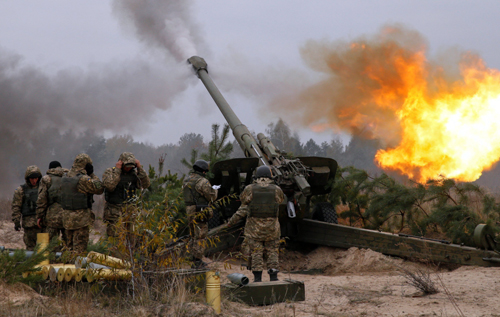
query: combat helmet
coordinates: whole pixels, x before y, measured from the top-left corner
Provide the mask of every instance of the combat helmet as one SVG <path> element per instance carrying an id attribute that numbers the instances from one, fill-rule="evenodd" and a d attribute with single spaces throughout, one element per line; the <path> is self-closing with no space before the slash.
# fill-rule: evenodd
<path id="1" fill-rule="evenodd" d="M 193 164 L 193 168 L 195 171 L 202 172 L 208 172 L 209 170 L 209 164 L 207 161 L 203 160 L 198 160 Z"/>
<path id="2" fill-rule="evenodd" d="M 255 178 L 267 178 L 272 179 L 272 172 L 269 166 L 259 166 L 256 170 L 255 174 Z"/>

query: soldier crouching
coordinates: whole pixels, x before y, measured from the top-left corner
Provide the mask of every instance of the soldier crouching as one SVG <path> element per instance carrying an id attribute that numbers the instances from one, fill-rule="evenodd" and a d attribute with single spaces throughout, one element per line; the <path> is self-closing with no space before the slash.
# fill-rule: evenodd
<path id="1" fill-rule="evenodd" d="M 240 196 L 241 205 L 237 212 L 228 220 L 228 226 L 234 225 L 242 218 L 247 217 L 244 232 L 245 239 L 242 244 L 242 248 L 243 252 L 249 259 L 250 266 L 248 267 L 254 275 L 254 282 L 262 282 L 262 272 L 265 268 L 264 259 L 265 254 L 267 257 L 267 265 L 270 281 L 278 281 L 277 275 L 279 270 L 279 250 L 280 228 L 278 217 L 279 205 L 284 199 L 284 195 L 280 187 L 273 183 L 271 169 L 267 166 L 259 166 L 256 171 L 254 183 L 246 186 Z"/>
<path id="2" fill-rule="evenodd" d="M 14 222 L 16 231 L 20 231 L 21 227 L 21 220 L 22 222 L 22 227 L 24 230 L 24 234 L 23 239 L 26 246 L 26 250 L 33 251 L 36 245 L 37 234 L 43 232 L 43 229 L 37 226 L 36 205 L 38 194 L 39 183 L 42 176 L 40 169 L 36 166 L 32 165 L 27 168 L 25 174 L 25 183 L 19 186 L 15 191 L 12 203 L 12 221 Z"/>

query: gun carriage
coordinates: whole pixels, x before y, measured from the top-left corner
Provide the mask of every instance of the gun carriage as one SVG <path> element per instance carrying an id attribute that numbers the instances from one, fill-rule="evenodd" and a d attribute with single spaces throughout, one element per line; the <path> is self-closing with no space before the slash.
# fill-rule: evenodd
<path id="1" fill-rule="evenodd" d="M 280 206 L 280 220 L 282 235 L 296 241 L 320 245 L 344 248 L 354 247 L 371 249 L 384 254 L 402 257 L 426 259 L 432 261 L 465 265 L 500 266 L 500 248 L 494 238 L 490 227 L 483 224 L 477 226 L 474 235 L 474 242 L 477 248 L 454 244 L 448 241 L 431 239 L 403 234 L 396 234 L 352 227 L 338 224 L 336 211 L 331 204 L 325 201 L 319 201 L 312 205 L 312 196 L 324 196 L 331 192 L 338 164 L 334 159 L 322 157 L 304 157 L 288 158 L 262 133 L 257 134 L 257 141 L 249 130 L 238 118 L 208 74 L 208 66 L 204 59 L 193 55 L 188 61 L 210 94 L 231 128 L 234 136 L 245 154 L 245 158 L 230 159 L 215 163 L 212 168 L 212 184 L 220 184 L 220 196 L 235 194 L 228 204 L 217 208 L 214 216 L 209 223 L 212 229 L 209 235 L 221 235 L 221 242 L 211 249 L 212 252 L 232 246 L 239 240 L 238 228 L 225 229 L 222 223 L 224 219 L 228 219 L 240 206 L 238 197 L 244 187 L 252 182 L 253 171 L 259 166 L 265 165 L 271 168 L 275 180 L 285 193 L 286 199 Z"/>

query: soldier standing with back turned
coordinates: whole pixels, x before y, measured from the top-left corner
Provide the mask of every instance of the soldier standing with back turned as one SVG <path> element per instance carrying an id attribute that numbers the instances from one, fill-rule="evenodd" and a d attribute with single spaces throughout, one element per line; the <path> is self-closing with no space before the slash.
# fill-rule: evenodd
<path id="1" fill-rule="evenodd" d="M 53 161 L 49 163 L 49 168 L 46 173 L 47 175 L 43 176 L 40 183 L 37 205 L 36 214 L 38 220 L 37 223 L 40 228 L 45 227 L 50 239 L 62 237 L 63 243 L 67 243 L 62 219 L 63 217 L 63 209 L 60 203 L 61 197 L 62 176 L 69 170 L 63 169 L 58 161 Z"/>
<path id="2" fill-rule="evenodd" d="M 264 268 L 264 254 L 267 254 L 267 265 L 270 281 L 279 281 L 277 276 L 279 269 L 279 250 L 280 228 L 278 217 L 279 205 L 284 199 L 284 195 L 279 186 L 275 185 L 272 176 L 271 169 L 267 166 L 259 166 L 256 171 L 254 183 L 246 186 L 240 196 L 241 205 L 237 212 L 228 220 L 228 226 L 234 225 L 242 218 L 247 217 L 244 232 L 245 239 L 242 244 L 242 250 L 249 259 L 250 266 L 248 267 L 254 275 L 254 282 L 262 282 L 262 272 Z"/>
<path id="3" fill-rule="evenodd" d="M 21 220 L 22 222 L 22 227 L 24 230 L 24 234 L 23 239 L 26 246 L 26 250 L 33 251 L 36 245 L 37 233 L 41 233 L 44 231 L 37 226 L 36 205 L 38 194 L 39 183 L 42 176 L 40 169 L 36 166 L 32 165 L 32 166 L 27 167 L 25 174 L 25 183 L 19 186 L 15 191 L 12 203 L 12 221 L 14 222 L 16 231 L 21 231 Z"/>
<path id="4" fill-rule="evenodd" d="M 132 153 L 125 152 L 120 155 L 115 167 L 106 169 L 103 175 L 102 180 L 105 191 L 105 200 L 106 200 L 103 218 L 107 225 L 107 230 L 106 232 L 108 237 L 117 237 L 116 225 L 121 216 L 126 226 L 127 231 L 129 234 L 133 232 L 133 227 L 137 214 L 136 198 L 140 189 L 147 189 L 150 185 L 150 180 L 146 172 Z"/>
<path id="5" fill-rule="evenodd" d="M 90 226 L 93 222 L 92 205 L 93 200 L 92 198 L 93 194 L 99 195 L 103 193 L 104 189 L 100 180 L 93 172 L 93 167 L 91 158 L 86 154 L 78 154 L 75 159 L 71 170 L 62 178 L 61 193 L 61 204 L 63 208 L 63 224 L 67 238 L 69 250 L 81 253 L 86 251 L 89 240 Z"/>
<path id="6" fill-rule="evenodd" d="M 203 160 L 197 160 L 193 166 L 193 170 L 184 180 L 183 187 L 183 194 L 186 208 L 191 238 L 189 245 L 189 249 L 191 253 L 195 268 L 201 268 L 207 265 L 202 261 L 205 249 L 204 243 L 208 233 L 208 227 L 207 220 L 213 216 L 213 212 L 210 208 L 203 210 L 212 202 L 216 200 L 217 196 L 217 190 L 213 188 L 210 183 L 206 178 L 206 174 L 209 170 L 209 163 Z"/>

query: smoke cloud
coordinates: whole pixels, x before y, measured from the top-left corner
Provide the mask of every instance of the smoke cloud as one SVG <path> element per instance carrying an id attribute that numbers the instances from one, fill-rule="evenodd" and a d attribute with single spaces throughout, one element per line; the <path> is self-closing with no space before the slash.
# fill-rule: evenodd
<path id="1" fill-rule="evenodd" d="M 105 132 L 133 134 L 144 131 L 156 111 L 165 110 L 172 106 L 172 101 L 187 88 L 193 76 L 186 62 L 187 58 L 196 54 L 196 46 L 204 45 L 199 35 L 199 31 L 191 16 L 191 1 L 171 1 L 149 0 L 145 1 L 113 0 L 113 10 L 125 27 L 132 29 L 139 40 L 149 48 L 159 48 L 163 56 L 155 61 L 131 60 L 90 66 L 86 69 L 65 69 L 50 75 L 34 66 L 24 64 L 23 57 L 0 48 L 0 152 L 0 170 L 3 180 L 0 184 L 0 193 L 4 196 L 12 193 L 14 184 L 19 182 L 27 165 L 41 165 L 40 161 L 52 157 L 66 163 L 66 168 L 83 145 L 64 143 L 87 142 L 100 142 L 96 136 Z M 39 166 L 44 172 L 46 166 Z"/>
<path id="2" fill-rule="evenodd" d="M 417 62 L 427 48 L 427 42 L 419 33 L 400 26 L 386 26 L 376 35 L 361 37 L 351 42 L 341 41 L 332 42 L 320 41 L 309 41 L 301 49 L 301 54 L 306 64 L 323 76 L 320 81 L 295 93 L 283 95 L 273 100 L 271 107 L 274 111 L 287 114 L 288 118 L 299 124 L 318 130 L 330 129 L 336 132 L 342 131 L 368 138 L 379 138 L 387 144 L 395 144 L 399 141 L 400 127 L 396 113 L 406 97 L 411 83 L 404 79 L 405 74 L 401 73 L 395 60 L 408 63 Z"/>
<path id="3" fill-rule="evenodd" d="M 204 45 L 198 29 L 191 16 L 192 1 L 186 0 L 148 0 L 144 1 L 128 0 L 115 0 L 113 3 L 113 10 L 125 27 L 131 29 L 135 34 L 139 40 L 147 45 L 164 49 L 174 57 L 178 62 L 185 61 L 190 57 L 197 54 L 197 45 Z"/>
<path id="4" fill-rule="evenodd" d="M 30 153 L 33 157 L 29 158 L 27 153 L 19 153 L 20 142 L 25 146 L 30 144 L 41 151 L 53 149 L 54 133 L 51 140 L 35 137 L 48 129 L 53 129 L 62 135 L 67 132 L 80 133 L 91 131 L 98 133 L 108 132 L 117 133 L 137 133 L 145 130 L 146 124 L 157 110 L 164 110 L 171 107 L 173 99 L 187 87 L 187 77 L 191 76 L 184 65 L 157 66 L 139 60 L 90 66 L 87 70 L 77 69 L 68 69 L 60 71 L 53 75 L 49 75 L 33 66 L 24 64 L 21 56 L 10 53 L 0 49 L 0 123 L 1 130 L 0 139 L 2 162 L 11 162 L 14 166 L 21 160 L 11 158 L 16 155 L 23 155 L 22 162 L 38 165 L 37 158 L 45 153 Z M 20 170 L 6 164 L 0 164 L 0 172 L 4 180 L 0 187 L 0 191 L 12 185 L 9 180 L 19 179 Z M 58 146 L 64 148 L 64 139 Z"/>

